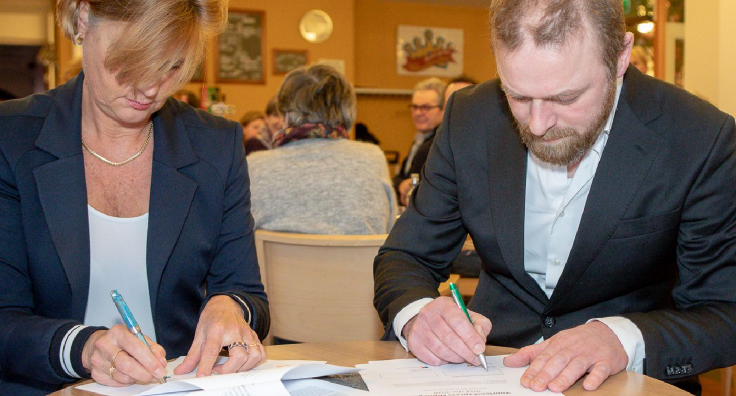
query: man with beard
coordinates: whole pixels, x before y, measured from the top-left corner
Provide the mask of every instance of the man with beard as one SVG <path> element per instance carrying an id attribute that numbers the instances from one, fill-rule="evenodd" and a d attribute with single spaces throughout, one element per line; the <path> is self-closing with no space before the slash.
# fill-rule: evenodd
<path id="1" fill-rule="evenodd" d="M 492 0 L 490 10 L 491 42 L 496 58 L 499 79 L 456 92 L 446 106 L 445 115 L 423 171 L 423 178 L 406 212 L 400 217 L 374 262 L 375 305 L 387 329 L 384 339 L 397 339 L 425 363 L 467 362 L 476 365 L 486 344 L 522 348 L 503 360 L 507 366 L 528 366 L 520 384 L 534 390 L 564 391 L 587 373 L 582 386 L 592 391 L 610 376 L 626 369 L 670 382 L 699 394 L 696 374 L 736 363 L 732 340 L 736 339 L 736 206 L 733 199 L 736 185 L 736 132 L 733 118 L 682 90 L 649 77 L 628 64 L 634 36 L 626 31 L 620 0 Z M 438 297 L 437 284 L 445 280 L 468 232 L 483 262 L 479 285 L 470 304 L 472 325 L 449 297 Z"/>

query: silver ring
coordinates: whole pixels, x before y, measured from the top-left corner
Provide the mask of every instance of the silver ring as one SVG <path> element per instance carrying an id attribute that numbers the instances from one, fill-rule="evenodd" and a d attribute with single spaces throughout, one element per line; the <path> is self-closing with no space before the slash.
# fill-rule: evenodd
<path id="1" fill-rule="evenodd" d="M 232 349 L 236 347 L 242 347 L 246 349 L 246 352 L 250 351 L 249 350 L 249 346 L 247 345 L 242 341 L 237 341 L 228 345 L 227 350 L 228 348 L 228 352 Z"/>

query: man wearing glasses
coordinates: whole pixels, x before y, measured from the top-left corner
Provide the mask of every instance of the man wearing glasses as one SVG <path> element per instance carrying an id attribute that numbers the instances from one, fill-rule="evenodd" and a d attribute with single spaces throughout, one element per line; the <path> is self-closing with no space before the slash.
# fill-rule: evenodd
<path id="1" fill-rule="evenodd" d="M 420 172 L 425 162 L 434 138 L 436 129 L 442 121 L 444 110 L 443 102 L 445 85 L 439 78 L 432 77 L 417 84 L 414 90 L 410 107 L 414 124 L 417 130 L 414 141 L 406 158 L 402 164 L 400 171 L 393 180 L 396 191 L 399 196 L 402 205 L 407 205 L 406 198 L 411 186 L 411 174 Z"/>

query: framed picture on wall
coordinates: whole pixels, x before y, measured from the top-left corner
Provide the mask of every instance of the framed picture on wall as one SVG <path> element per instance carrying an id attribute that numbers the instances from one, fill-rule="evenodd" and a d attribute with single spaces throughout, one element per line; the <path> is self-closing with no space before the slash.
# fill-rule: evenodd
<path id="1" fill-rule="evenodd" d="M 307 65 L 308 61 L 308 50 L 299 50 L 273 49 L 273 74 L 278 75 L 286 74 L 299 67 Z"/>
<path id="2" fill-rule="evenodd" d="M 261 11 L 230 9 L 228 21 L 225 30 L 218 38 L 217 45 L 216 79 L 218 83 L 242 83 L 265 84 L 264 64 L 265 32 L 265 13 Z"/>
<path id="3" fill-rule="evenodd" d="M 397 62 L 396 69 L 398 75 L 411 76 L 431 76 L 454 77 L 463 73 L 464 63 L 463 55 L 464 43 L 464 33 L 462 29 L 443 28 L 420 26 L 411 26 L 399 25 L 397 33 Z"/>

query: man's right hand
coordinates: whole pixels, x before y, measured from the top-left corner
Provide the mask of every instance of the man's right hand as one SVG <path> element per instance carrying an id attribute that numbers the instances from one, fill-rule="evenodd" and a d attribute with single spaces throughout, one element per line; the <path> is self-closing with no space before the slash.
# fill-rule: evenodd
<path id="1" fill-rule="evenodd" d="M 473 323 L 468 320 L 464 312 L 448 297 L 439 297 L 422 308 L 417 315 L 407 322 L 402 330 L 402 334 L 407 341 L 408 349 L 420 360 L 431 365 L 436 365 L 467 362 L 474 365 L 480 365 L 480 361 L 477 355 L 485 351 L 485 341 L 492 328 L 490 319 L 469 310 Z"/>

